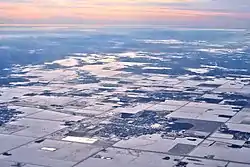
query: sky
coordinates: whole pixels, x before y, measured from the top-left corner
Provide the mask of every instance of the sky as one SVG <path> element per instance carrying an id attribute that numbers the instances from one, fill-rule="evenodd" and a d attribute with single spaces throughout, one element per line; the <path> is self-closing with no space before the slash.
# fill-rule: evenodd
<path id="1" fill-rule="evenodd" d="M 167 25 L 172 26 L 195 27 L 224 28 L 250 28 L 250 0 L 0 0 L 0 23 L 3 24 L 88 24 L 141 25 Z"/>

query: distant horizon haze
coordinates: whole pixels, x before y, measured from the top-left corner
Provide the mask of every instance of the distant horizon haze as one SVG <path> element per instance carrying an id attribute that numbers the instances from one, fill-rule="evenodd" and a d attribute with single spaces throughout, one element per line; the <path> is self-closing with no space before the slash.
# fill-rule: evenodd
<path id="1" fill-rule="evenodd" d="M 140 26 L 144 25 L 151 26 L 161 26 L 209 28 L 250 28 L 250 0 L 133 0 L 79 0 L 75 1 L 67 0 L 0 0 L 0 24 L 45 24 L 49 25 L 54 24 L 67 24 L 102 25 L 116 25 L 125 26 L 130 25 Z"/>

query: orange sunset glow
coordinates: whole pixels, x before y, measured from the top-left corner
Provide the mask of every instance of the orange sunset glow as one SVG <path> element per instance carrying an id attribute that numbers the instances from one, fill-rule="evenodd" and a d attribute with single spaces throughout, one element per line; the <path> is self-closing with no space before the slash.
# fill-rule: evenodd
<path id="1" fill-rule="evenodd" d="M 23 1 L 19 0 L 13 1 L 2 0 L 0 3 L 0 21 L 6 23 L 19 23 L 26 22 L 30 23 L 35 22 L 52 23 L 57 23 L 60 19 L 60 22 L 65 23 L 69 21 L 74 22 L 73 23 L 90 21 L 95 22 L 145 22 L 143 23 L 152 22 L 158 22 L 165 23 L 172 22 L 191 21 L 208 20 L 215 19 L 219 17 L 235 19 L 250 19 L 250 11 L 245 10 L 241 10 L 242 5 L 236 8 L 229 5 L 228 8 L 225 0 L 219 1 L 218 2 L 210 0 L 203 1 L 193 0 L 119 0 L 87 0 L 78 0 L 74 1 L 70 0 L 29 0 Z M 213 3 L 214 7 L 207 3 Z M 245 2 L 249 3 L 249 2 L 242 0 Z"/>

